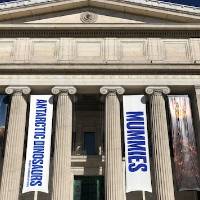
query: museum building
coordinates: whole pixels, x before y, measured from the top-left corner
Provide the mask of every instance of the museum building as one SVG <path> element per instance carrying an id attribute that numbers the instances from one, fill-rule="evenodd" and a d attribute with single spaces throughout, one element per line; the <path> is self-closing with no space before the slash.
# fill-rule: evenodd
<path id="1" fill-rule="evenodd" d="M 199 154 L 200 146 L 200 8 L 153 0 L 18 0 L 0 3 L 0 95 L 5 95 L 4 104 L 9 106 L 1 112 L 0 118 L 6 119 L 0 130 L 1 169 L 0 200 L 199 200 L 200 196 L 197 191 L 178 191 L 175 178 L 170 131 L 169 112 L 167 95 L 188 95 L 190 100 L 197 147 Z M 123 112 L 122 99 L 123 95 L 144 95 L 147 102 L 147 115 L 153 193 L 137 191 L 126 193 L 125 178 L 123 119 Z M 50 166 L 49 193 L 34 192 L 22 193 L 22 189 L 26 154 L 30 100 L 30 95 L 53 95 L 53 117 Z"/>

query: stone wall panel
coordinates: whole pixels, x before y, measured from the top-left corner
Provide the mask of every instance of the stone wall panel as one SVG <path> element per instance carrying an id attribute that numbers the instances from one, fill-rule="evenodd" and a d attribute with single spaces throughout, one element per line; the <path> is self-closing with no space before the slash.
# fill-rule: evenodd
<path id="1" fill-rule="evenodd" d="M 171 64 L 196 64 L 200 63 L 200 38 L 182 39 L 172 39 L 150 38 L 47 38 L 49 39 L 41 38 L 22 38 L 14 39 L 8 38 L 6 39 L 0 39 L 0 64 L 6 63 L 11 64 L 21 63 L 22 64 L 57 64 L 61 63 L 66 64 L 115 64 L 148 64 L 152 63 Z"/>

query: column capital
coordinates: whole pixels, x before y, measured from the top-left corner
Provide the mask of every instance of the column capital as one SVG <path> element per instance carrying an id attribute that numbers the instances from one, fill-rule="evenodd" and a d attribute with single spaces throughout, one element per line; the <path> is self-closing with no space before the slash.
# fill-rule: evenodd
<path id="1" fill-rule="evenodd" d="M 31 91 L 30 87 L 24 86 L 9 86 L 5 89 L 5 93 L 7 94 L 20 93 L 27 95 L 31 92 Z"/>
<path id="2" fill-rule="evenodd" d="M 54 95 L 60 94 L 61 93 L 65 93 L 73 95 L 74 94 L 78 91 L 77 90 L 74 86 L 56 86 L 52 88 L 51 91 Z"/>
<path id="3" fill-rule="evenodd" d="M 125 90 L 123 87 L 119 86 L 104 86 L 100 88 L 100 93 L 104 95 L 111 93 L 115 93 L 120 95 L 124 94 Z"/>
<path id="4" fill-rule="evenodd" d="M 155 94 L 160 95 L 165 94 L 169 94 L 170 92 L 170 88 L 166 86 L 150 86 L 146 88 L 145 91 L 146 93 L 150 95 Z"/>

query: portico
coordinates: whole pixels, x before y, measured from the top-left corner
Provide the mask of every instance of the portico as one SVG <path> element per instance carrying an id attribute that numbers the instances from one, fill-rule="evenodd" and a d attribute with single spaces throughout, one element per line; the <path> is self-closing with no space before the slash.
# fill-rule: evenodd
<path id="1" fill-rule="evenodd" d="M 169 129 L 167 99 L 167 94 L 188 94 L 191 100 L 196 138 L 199 150 L 199 105 L 200 97 L 199 93 L 200 77 L 200 10 L 191 7 L 148 1 L 128 0 L 124 2 L 109 0 L 44 1 L 43 3 L 32 0 L 30 1 L 0 4 L 0 93 L 9 95 L 10 102 L 6 133 L 3 149 L 1 176 L 0 199 L 5 200 L 31 200 L 35 197 L 32 192 L 25 194 L 21 192 L 25 158 L 30 95 L 53 95 L 54 110 L 53 115 L 52 140 L 50 168 L 49 194 L 39 193 L 36 200 L 142 200 L 142 192 L 125 193 L 125 179 L 122 106 L 122 95 L 146 95 L 147 103 L 148 128 L 149 134 L 151 170 L 153 193 L 146 193 L 146 200 L 198 200 L 198 195 L 196 191 L 177 192 L 173 169 Z"/>

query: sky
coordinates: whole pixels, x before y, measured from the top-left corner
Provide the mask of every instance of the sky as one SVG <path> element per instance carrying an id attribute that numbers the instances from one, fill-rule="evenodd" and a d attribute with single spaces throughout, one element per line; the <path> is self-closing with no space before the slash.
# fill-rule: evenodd
<path id="1" fill-rule="evenodd" d="M 193 6 L 200 7 L 200 0 L 162 0 L 162 1 L 175 3 L 187 5 Z M 14 1 L 16 0 L 0 0 L 0 2 L 5 2 Z"/>
<path id="2" fill-rule="evenodd" d="M 200 0 L 161 0 L 163 1 L 175 3 L 187 5 L 193 6 L 197 6 L 200 7 Z"/>

